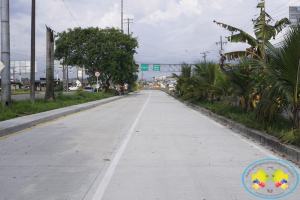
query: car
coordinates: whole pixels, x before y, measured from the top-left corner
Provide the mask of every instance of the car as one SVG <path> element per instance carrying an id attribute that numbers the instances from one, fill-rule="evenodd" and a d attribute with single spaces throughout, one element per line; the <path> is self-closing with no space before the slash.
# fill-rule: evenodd
<path id="1" fill-rule="evenodd" d="M 172 88 L 176 86 L 177 82 L 171 81 L 173 82 L 169 82 L 168 85 L 169 88 Z"/>
<path id="2" fill-rule="evenodd" d="M 70 89 L 68 90 L 73 91 L 75 91 L 79 88 L 76 86 L 72 86 L 68 88 Z"/>
<path id="3" fill-rule="evenodd" d="M 94 92 L 94 88 L 92 87 L 86 87 L 85 86 L 84 91 L 90 92 Z"/>

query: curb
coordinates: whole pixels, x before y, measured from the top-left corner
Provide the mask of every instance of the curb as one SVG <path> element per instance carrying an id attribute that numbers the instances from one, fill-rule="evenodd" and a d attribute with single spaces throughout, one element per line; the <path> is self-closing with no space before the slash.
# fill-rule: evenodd
<path id="1" fill-rule="evenodd" d="M 225 126 L 228 127 L 233 130 L 233 131 L 253 140 L 277 153 L 298 164 L 300 164 L 300 148 L 296 146 L 292 145 L 287 145 L 282 143 L 275 137 L 259 131 L 245 126 L 245 125 L 241 124 L 222 116 L 216 114 L 206 109 L 189 102 L 183 100 L 178 98 L 175 96 L 163 90 L 161 90 L 181 102 L 195 110 L 200 112 L 205 115 L 211 118 Z"/>
<path id="2" fill-rule="evenodd" d="M 86 110 L 108 103 L 127 97 L 127 95 L 123 96 L 117 96 L 103 99 L 95 101 L 89 102 L 83 104 L 79 104 L 67 107 L 57 109 L 35 114 L 30 115 L 7 120 L 0 122 L 0 137 L 3 137 L 23 130 L 34 127 L 34 126 L 55 120 L 62 117 Z M 138 91 L 136 91 L 132 93 L 137 93 L 141 90 L 136 90 Z"/>

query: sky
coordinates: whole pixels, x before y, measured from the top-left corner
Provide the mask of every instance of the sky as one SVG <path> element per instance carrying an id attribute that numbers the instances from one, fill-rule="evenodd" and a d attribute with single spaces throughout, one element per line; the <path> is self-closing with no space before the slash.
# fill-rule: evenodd
<path id="1" fill-rule="evenodd" d="M 124 19 L 134 19 L 129 28 L 133 36 L 138 38 L 139 44 L 135 58 L 136 62 L 140 64 L 179 64 L 183 62 L 189 63 L 193 63 L 198 60 L 203 60 L 203 52 L 208 52 L 206 60 L 218 62 L 219 58 L 220 44 L 215 44 L 220 41 L 220 35 L 225 42 L 227 37 L 232 34 L 213 22 L 214 20 L 239 28 L 253 35 L 253 24 L 251 20 L 255 18 L 260 11 L 256 7 L 258 0 L 124 0 Z M 83 28 L 90 27 L 114 27 L 121 28 L 121 0 L 36 0 L 36 56 L 38 72 L 37 77 L 45 77 L 46 61 L 46 25 L 55 31 L 59 32 L 79 26 Z M 10 0 L 11 60 L 30 60 L 31 22 L 31 0 Z M 275 21 L 288 16 L 289 6 L 300 6 L 300 0 L 266 0 L 266 11 L 272 16 Z M 224 52 L 243 50 L 249 46 L 247 44 L 233 43 L 228 43 L 223 45 Z M 142 78 L 150 79 L 154 76 L 170 75 L 170 73 L 162 72 L 144 72 Z M 273 43 L 277 43 L 283 39 L 281 33 Z M 124 30 L 127 34 L 128 25 L 124 23 Z M 71 76 L 75 77 L 76 71 L 75 67 Z M 63 73 L 58 73 L 60 79 Z M 28 77 L 26 74 L 21 77 Z M 141 79 L 141 72 L 139 76 Z"/>

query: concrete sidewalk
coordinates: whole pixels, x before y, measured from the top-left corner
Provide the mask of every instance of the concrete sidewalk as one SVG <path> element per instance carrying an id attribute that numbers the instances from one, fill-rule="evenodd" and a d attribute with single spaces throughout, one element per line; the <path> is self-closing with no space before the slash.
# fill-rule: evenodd
<path id="1" fill-rule="evenodd" d="M 101 105 L 118 100 L 122 98 L 126 97 L 126 95 L 124 96 L 117 96 L 100 100 L 72 106 L 48 111 L 31 115 L 15 118 L 13 119 L 0 122 L 0 137 L 3 137 L 38 125 L 47 122 L 66 116 L 72 114 L 92 108 Z M 138 92 L 137 90 L 135 93 Z"/>

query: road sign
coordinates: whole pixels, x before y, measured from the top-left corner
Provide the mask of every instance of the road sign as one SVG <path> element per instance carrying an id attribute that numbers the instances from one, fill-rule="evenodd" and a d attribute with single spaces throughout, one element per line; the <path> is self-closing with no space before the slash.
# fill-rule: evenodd
<path id="1" fill-rule="evenodd" d="M 141 64 L 141 71 L 148 71 L 148 64 Z"/>
<path id="2" fill-rule="evenodd" d="M 160 65 L 158 64 L 154 64 L 153 67 L 153 71 L 160 71 Z"/>
<path id="3" fill-rule="evenodd" d="M 95 72 L 95 76 L 98 77 L 100 77 L 100 72 Z"/>

